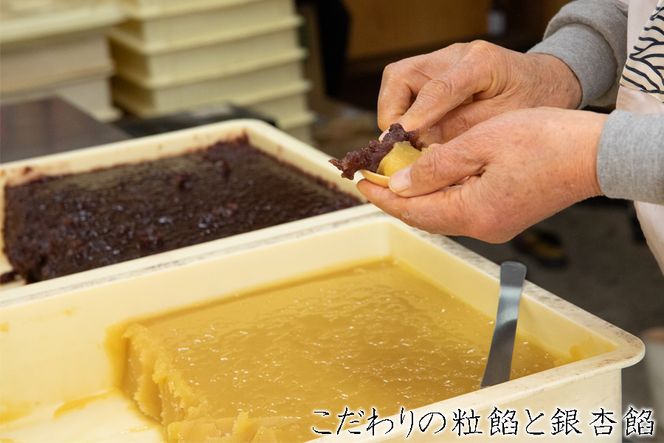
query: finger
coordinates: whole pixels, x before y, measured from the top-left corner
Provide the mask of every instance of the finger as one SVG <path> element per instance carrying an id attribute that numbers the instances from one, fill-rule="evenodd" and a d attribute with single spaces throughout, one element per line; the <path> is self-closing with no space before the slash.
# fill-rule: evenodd
<path id="1" fill-rule="evenodd" d="M 388 65 L 384 70 L 379 93 L 377 109 L 379 127 L 384 130 L 399 120 L 412 104 L 414 99 L 425 84 L 432 79 L 434 74 L 440 75 L 456 64 L 464 52 L 466 44 L 454 44 L 434 52 L 411 57 Z"/>
<path id="2" fill-rule="evenodd" d="M 388 189 L 374 184 L 365 179 L 363 179 L 357 183 L 358 190 L 371 202 L 389 214 L 398 217 L 400 211 L 394 211 L 397 208 L 398 202 L 405 199 L 396 195 Z"/>
<path id="3" fill-rule="evenodd" d="M 473 103 L 473 97 L 471 96 L 463 102 L 460 106 L 446 114 L 441 120 L 437 122 L 427 130 L 419 130 L 417 138 L 422 145 L 427 146 L 434 144 L 438 144 L 446 142 L 455 137 L 445 135 L 454 133 L 454 134 L 458 135 L 464 131 L 453 131 L 446 127 L 448 124 L 448 120 L 460 110 Z M 479 106 L 482 103 L 478 103 Z"/>
<path id="4" fill-rule="evenodd" d="M 463 204 L 463 187 L 451 188 L 424 196 L 409 198 L 400 197 L 387 189 L 362 180 L 358 184 L 358 188 L 369 201 L 390 215 L 396 217 L 412 226 L 434 233 L 449 235 L 464 235 L 468 226 L 468 211 L 464 210 Z"/>
<path id="5" fill-rule="evenodd" d="M 467 131 L 474 126 L 508 110 L 499 103 L 495 101 L 488 101 L 484 100 L 475 102 L 461 106 L 451 111 L 443 117 L 440 123 L 433 127 L 439 131 L 435 134 L 438 138 L 438 142 L 447 142 L 459 136 Z"/>
<path id="6" fill-rule="evenodd" d="M 430 145 L 418 160 L 410 166 L 395 173 L 390 179 L 389 186 L 392 191 L 403 197 L 410 197 L 428 194 L 458 183 L 467 177 L 481 174 L 485 165 L 483 151 L 476 148 L 476 142 L 473 137 L 461 137 L 445 144 Z"/>
<path id="7" fill-rule="evenodd" d="M 417 93 L 430 78 L 417 69 L 415 64 L 417 57 L 413 57 L 387 66 L 384 71 L 378 96 L 377 111 L 378 124 L 380 129 L 385 130 L 393 123 L 397 121 L 408 109 Z"/>
<path id="8" fill-rule="evenodd" d="M 398 121 L 409 130 L 426 130 L 440 120 L 449 112 L 465 102 L 475 94 L 489 88 L 491 84 L 491 73 L 483 64 L 472 66 L 467 59 L 463 59 L 454 67 L 442 75 L 427 82 L 418 92 L 415 100 L 402 117 Z"/>

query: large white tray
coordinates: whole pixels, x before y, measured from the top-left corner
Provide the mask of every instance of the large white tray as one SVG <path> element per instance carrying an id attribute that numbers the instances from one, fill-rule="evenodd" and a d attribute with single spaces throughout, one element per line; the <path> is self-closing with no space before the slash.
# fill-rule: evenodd
<path id="1" fill-rule="evenodd" d="M 290 16 L 250 26 L 232 33 L 224 30 L 222 34 L 212 33 L 194 41 L 159 41 L 143 42 L 122 29 L 116 28 L 110 31 L 113 57 L 119 74 L 131 79 L 142 79 L 143 84 L 155 84 L 164 85 L 197 77 L 202 73 L 218 71 L 238 63 L 245 63 L 290 51 L 299 47 L 297 28 L 302 21 L 298 16 Z"/>
<path id="2" fill-rule="evenodd" d="M 203 148 L 222 140 L 230 139 L 246 134 L 251 144 L 268 153 L 307 172 L 337 185 L 340 190 L 362 198 L 353 182 L 341 178 L 337 170 L 328 163 L 329 156 L 263 122 L 252 120 L 237 120 L 202 126 L 195 128 L 74 151 L 0 165 L 0 234 L 2 233 L 4 221 L 4 193 L 5 185 L 19 184 L 42 175 L 54 175 L 89 171 L 95 169 L 119 164 L 134 163 L 183 153 L 196 148 Z M 338 211 L 345 214 L 351 214 L 357 211 L 378 211 L 371 206 L 364 206 Z M 10 270 L 10 266 L 4 253 L 0 253 L 0 273 Z M 0 286 L 0 300 L 12 291 L 12 285 Z M 315 217 L 325 219 L 333 214 L 325 214 Z M 47 281 L 28 285 L 35 286 L 47 284 Z M 0 235 L 0 252 L 4 242 Z M 55 280 L 67 279 L 67 276 Z M 273 228 L 265 228 L 266 232 Z"/>
<path id="3" fill-rule="evenodd" d="M 424 234 L 378 212 L 350 217 L 337 212 L 328 219 L 301 220 L 295 230 L 292 225 L 247 234 L 176 251 L 163 258 L 151 257 L 69 277 L 66 286 L 55 281 L 18 288 L 10 297 L 0 300 L 0 402 L 0 409 L 16 419 L 0 427 L 0 436 L 22 442 L 36 442 L 46 436 L 49 442 L 82 441 L 96 442 L 119 441 L 154 442 L 162 441 L 154 423 L 145 422 L 120 394 L 83 403 L 54 418 L 54 411 L 63 403 L 112 389 L 117 372 L 107 350 L 119 348 L 119 340 L 108 337 L 116 325 L 138 318 L 215 300 L 253 288 L 360 260 L 393 257 L 408 263 L 446 290 L 486 315 L 495 316 L 498 288 L 498 267 L 444 237 Z M 438 411 L 473 410 L 482 418 L 483 436 L 466 435 L 460 441 L 488 441 L 487 417 L 494 407 L 516 409 L 522 436 L 508 441 L 562 441 L 587 442 L 593 437 L 591 411 L 612 410 L 619 423 L 621 415 L 621 369 L 640 361 L 644 346 L 638 339 L 534 285 L 526 283 L 518 328 L 523 337 L 558 355 L 577 360 L 572 363 L 415 409 L 418 418 L 425 412 Z M 581 433 L 552 439 L 547 423 L 558 407 L 576 409 Z M 546 413 L 546 436 L 525 436 L 526 410 Z M 397 430 L 372 441 L 402 441 L 407 431 L 407 421 L 400 427 L 398 417 L 393 417 Z M 329 441 L 367 441 L 371 439 L 346 434 L 330 436 Z M 436 437 L 436 441 L 456 440 L 451 419 L 447 430 Z M 414 432 L 409 441 L 431 441 L 431 434 Z M 601 441 L 621 442 L 620 425 L 612 436 Z"/>
<path id="4" fill-rule="evenodd" d="M 125 10 L 129 19 L 117 27 L 147 45 L 151 42 L 176 42 L 183 44 L 196 41 L 209 36 L 231 34 L 251 27 L 294 15 L 294 0 L 195 0 L 186 2 L 182 1 L 170 6 L 155 5 L 151 7 L 134 6 L 129 2 L 125 2 L 130 5 Z M 140 1 L 135 3 L 145 3 Z"/>

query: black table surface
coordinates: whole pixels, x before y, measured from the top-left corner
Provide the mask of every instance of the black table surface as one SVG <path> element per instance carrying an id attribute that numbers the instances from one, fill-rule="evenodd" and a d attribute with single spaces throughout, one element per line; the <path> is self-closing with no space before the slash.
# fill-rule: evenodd
<path id="1" fill-rule="evenodd" d="M 32 101 L 13 104 L 4 104 L 0 106 L 0 163 L 9 162 L 19 160 L 124 140 L 131 137 L 115 126 L 97 121 L 91 116 L 62 99 L 54 97 Z"/>
<path id="2" fill-rule="evenodd" d="M 126 116 L 111 124 L 100 122 L 68 102 L 55 96 L 34 101 L 0 105 L 0 163 L 8 162 L 100 145 L 133 138 L 168 132 L 210 123 L 241 118 L 259 119 L 274 124 L 273 120 L 263 115 L 238 107 L 226 104 L 217 105 L 150 119 L 142 119 L 130 116 Z"/>

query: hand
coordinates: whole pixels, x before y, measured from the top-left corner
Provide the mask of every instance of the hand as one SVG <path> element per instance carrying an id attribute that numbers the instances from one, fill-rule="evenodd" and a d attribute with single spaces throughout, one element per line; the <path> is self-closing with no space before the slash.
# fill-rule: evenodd
<path id="1" fill-rule="evenodd" d="M 421 138 L 428 143 L 450 140 L 482 121 L 511 110 L 544 106 L 574 108 L 580 103 L 582 93 L 578 79 L 565 63 L 553 56 L 542 54 L 522 54 L 482 41 L 463 44 L 455 44 L 432 53 L 405 59 L 387 66 L 384 71 L 378 101 L 378 125 L 384 131 L 393 123 L 399 122 L 408 130 L 419 130 Z"/>
<path id="2" fill-rule="evenodd" d="M 508 112 L 479 124 L 446 144 L 431 145 L 413 165 L 396 173 L 391 177 L 389 189 L 374 185 L 365 180 L 358 183 L 359 190 L 373 203 L 385 211 L 411 225 L 433 233 L 468 236 L 494 243 L 505 242 L 528 227 L 579 201 L 601 193 L 596 174 L 597 147 L 606 116 L 590 112 L 543 108 Z"/>

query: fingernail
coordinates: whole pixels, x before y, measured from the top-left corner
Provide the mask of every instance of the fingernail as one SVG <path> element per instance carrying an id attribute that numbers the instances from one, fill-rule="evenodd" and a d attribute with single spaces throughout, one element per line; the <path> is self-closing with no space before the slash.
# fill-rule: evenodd
<path id="1" fill-rule="evenodd" d="M 400 193 L 408 189 L 411 185 L 411 177 L 410 175 L 411 167 L 407 167 L 396 172 L 392 175 L 389 182 L 389 186 L 392 191 L 396 193 Z"/>
<path id="2" fill-rule="evenodd" d="M 389 131 L 390 130 L 386 130 L 382 132 L 378 138 L 379 141 L 382 141 L 384 137 Z"/>

